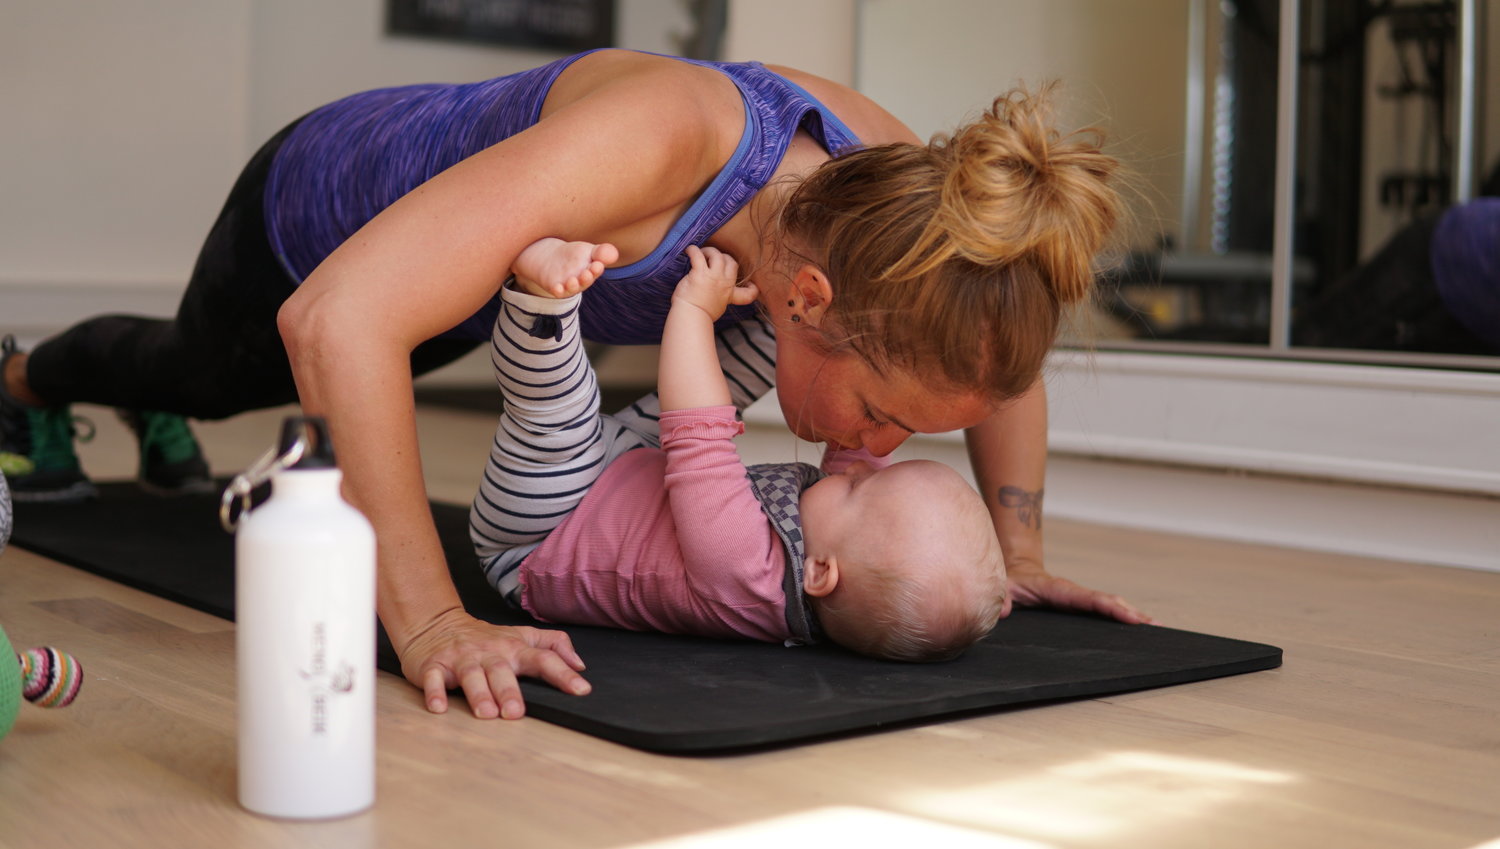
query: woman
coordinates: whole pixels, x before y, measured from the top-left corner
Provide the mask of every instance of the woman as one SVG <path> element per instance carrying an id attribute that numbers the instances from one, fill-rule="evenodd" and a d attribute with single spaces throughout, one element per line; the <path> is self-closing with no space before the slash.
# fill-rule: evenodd
<path id="1" fill-rule="evenodd" d="M 587 693 L 581 661 L 560 632 L 495 627 L 466 615 L 451 582 L 427 504 L 416 440 L 411 377 L 487 339 L 497 293 L 519 251 L 542 236 L 614 244 L 620 258 L 585 297 L 584 333 L 606 342 L 655 341 L 688 244 L 711 245 L 736 258 L 760 290 L 759 311 L 777 334 L 775 373 L 785 420 L 801 438 L 885 455 L 914 432 L 966 431 L 977 478 L 994 518 L 1016 600 L 1145 621 L 1128 603 L 1047 574 L 1040 539 L 1047 407 L 1038 375 L 1062 307 L 1087 293 L 1092 257 L 1113 225 L 1116 199 L 1107 182 L 1114 165 L 1088 138 L 1059 138 L 1032 102 L 1007 101 L 948 142 L 925 147 L 898 120 L 852 89 L 789 69 L 703 63 L 610 49 L 562 60 L 531 72 L 471 86 L 422 86 L 365 93 L 311 113 L 267 144 L 243 174 L 206 245 L 176 321 L 165 325 L 113 318 L 83 324 L 4 365 L 9 397 L 36 406 L 82 400 L 211 418 L 298 398 L 307 412 L 328 417 L 351 499 L 376 526 L 379 542 L 378 612 L 411 681 L 423 689 L 429 710 L 446 710 L 448 689 L 461 688 L 477 717 L 517 717 L 524 711 L 516 676 L 538 676 L 569 693 Z"/>

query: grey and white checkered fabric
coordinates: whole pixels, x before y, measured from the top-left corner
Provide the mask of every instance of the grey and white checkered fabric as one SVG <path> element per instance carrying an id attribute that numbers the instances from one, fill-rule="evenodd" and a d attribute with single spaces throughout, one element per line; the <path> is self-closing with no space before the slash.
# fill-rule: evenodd
<path id="1" fill-rule="evenodd" d="M 787 641 L 788 645 L 803 645 L 817 642 L 822 633 L 803 592 L 805 548 L 799 504 L 801 491 L 825 477 L 816 467 L 802 463 L 762 464 L 748 467 L 747 472 L 752 488 L 773 528 L 782 541 L 787 556 L 783 584 L 787 600 L 786 618 L 792 637 Z"/>

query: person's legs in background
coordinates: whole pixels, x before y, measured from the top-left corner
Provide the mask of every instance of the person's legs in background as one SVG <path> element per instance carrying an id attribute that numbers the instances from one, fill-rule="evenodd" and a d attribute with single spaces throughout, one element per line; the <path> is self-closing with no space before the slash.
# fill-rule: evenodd
<path id="1" fill-rule="evenodd" d="M 213 487 L 207 464 L 183 417 L 218 418 L 295 400 L 295 389 L 275 324 L 276 310 L 294 288 L 272 253 L 265 231 L 262 198 L 271 160 L 290 127 L 265 144 L 241 174 L 203 246 L 175 319 L 120 315 L 100 316 L 83 322 L 40 344 L 28 357 L 7 337 L 0 363 L 0 462 L 16 501 L 78 500 L 95 494 L 73 451 L 75 424 L 69 405 L 81 401 L 117 407 L 140 442 L 140 478 L 147 487 L 162 493 L 201 490 Z"/>

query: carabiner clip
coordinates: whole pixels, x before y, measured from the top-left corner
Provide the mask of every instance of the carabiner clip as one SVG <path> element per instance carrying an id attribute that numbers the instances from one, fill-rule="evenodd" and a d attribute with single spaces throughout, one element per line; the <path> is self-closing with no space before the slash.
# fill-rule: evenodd
<path id="1" fill-rule="evenodd" d="M 302 458 L 308 447 L 306 435 L 299 433 L 295 440 L 285 453 L 278 455 L 275 447 L 271 448 L 244 472 L 234 477 L 222 494 L 219 515 L 221 525 L 227 533 L 234 533 L 240 520 L 252 508 L 252 491 L 268 480 L 273 475 L 297 463 Z M 241 508 L 238 514 L 234 513 L 233 506 L 238 499 Z"/>

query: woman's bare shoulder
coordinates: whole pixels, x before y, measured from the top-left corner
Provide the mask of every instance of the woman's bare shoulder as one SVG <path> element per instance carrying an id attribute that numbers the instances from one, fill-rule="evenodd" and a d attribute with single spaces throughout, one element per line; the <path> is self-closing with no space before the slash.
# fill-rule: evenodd
<path id="1" fill-rule="evenodd" d="M 865 145 L 876 145 L 898 142 L 920 143 L 919 137 L 901 121 L 867 96 L 849 87 L 815 75 L 785 66 L 772 65 L 766 67 L 802 87 L 830 109 L 856 133 Z"/>
<path id="2" fill-rule="evenodd" d="M 594 52 L 575 61 L 555 81 L 544 103 L 541 115 L 543 125 L 550 116 L 577 106 L 603 119 L 607 116 L 618 116 L 623 108 L 652 123 L 652 135 L 659 144 L 670 140 L 677 156 L 688 155 L 693 162 L 702 157 L 704 166 L 716 171 L 738 142 L 744 127 L 744 105 L 733 81 L 715 70 L 663 56 L 617 49 Z"/>
<path id="3" fill-rule="evenodd" d="M 729 107 L 729 112 L 738 118 L 743 115 L 743 107 L 733 82 L 715 70 L 665 56 L 620 49 L 595 51 L 574 61 L 555 81 L 544 104 L 543 116 L 583 99 L 602 93 L 617 95 L 624 89 L 629 89 L 660 103 L 667 112 L 679 106 Z"/>

